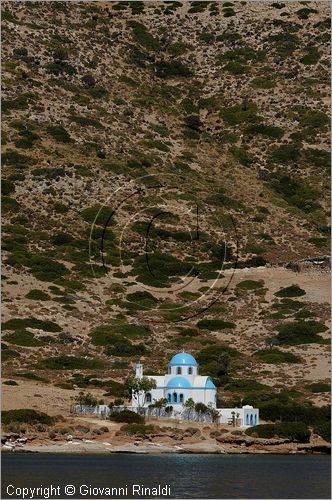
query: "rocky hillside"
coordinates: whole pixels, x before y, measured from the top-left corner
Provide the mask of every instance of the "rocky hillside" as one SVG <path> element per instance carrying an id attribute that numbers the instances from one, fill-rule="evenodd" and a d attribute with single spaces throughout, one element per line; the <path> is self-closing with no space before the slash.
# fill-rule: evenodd
<path id="1" fill-rule="evenodd" d="M 211 374 L 220 388 L 220 399 L 257 402 L 273 398 L 296 402 L 312 401 L 321 405 L 328 401 L 329 336 L 327 331 L 329 274 L 319 263 L 328 254 L 329 218 L 329 26 L 328 2 L 171 2 L 3 2 L 2 7 L 3 37 L 3 178 L 2 182 L 3 232 L 3 298 L 5 305 L 3 331 L 4 383 L 12 386 L 7 406 L 21 405 L 28 385 L 42 384 L 48 394 L 61 389 L 66 406 L 76 387 L 85 387 L 109 398 L 122 395 L 122 383 L 139 357 L 143 360 L 147 371 L 163 373 L 171 354 L 183 348 L 197 355 L 203 373 Z M 315 259 L 308 269 L 296 272 L 284 266 L 305 259 Z M 43 403 L 31 394 L 30 405 L 43 407 Z"/>

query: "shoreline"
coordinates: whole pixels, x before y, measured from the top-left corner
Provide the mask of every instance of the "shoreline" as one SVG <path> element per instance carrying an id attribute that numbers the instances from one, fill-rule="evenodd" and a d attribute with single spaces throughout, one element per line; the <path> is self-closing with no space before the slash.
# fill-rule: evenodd
<path id="1" fill-rule="evenodd" d="M 25 445 L 11 449 L 6 449 L 2 448 L 2 453 L 25 453 L 74 454 L 78 455 L 93 454 L 100 454 L 104 455 L 117 454 L 135 454 L 150 455 L 173 454 L 197 454 L 244 455 L 314 455 L 329 455 L 331 451 L 329 443 L 312 444 L 288 443 L 283 445 L 279 444 L 243 446 L 221 446 L 214 443 L 194 443 L 182 445 L 175 445 L 171 446 L 157 443 L 145 444 L 130 443 L 121 445 L 113 445 L 109 443 L 89 443 L 71 442 L 73 443 Z"/>

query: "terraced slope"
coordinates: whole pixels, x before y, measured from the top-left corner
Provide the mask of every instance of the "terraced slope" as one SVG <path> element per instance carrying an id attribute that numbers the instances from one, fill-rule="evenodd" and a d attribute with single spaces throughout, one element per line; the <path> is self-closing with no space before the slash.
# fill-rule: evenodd
<path id="1" fill-rule="evenodd" d="M 139 356 L 150 371 L 162 371 L 171 354 L 184 347 L 197 355 L 203 371 L 212 375 L 225 399 L 283 393 L 286 398 L 326 403 L 329 352 L 327 327 L 329 274 L 316 268 L 298 273 L 277 265 L 328 255 L 329 215 L 329 11 L 328 2 L 172 2 L 6 3 L 2 4 L 4 73 L 3 124 L 3 277 L 5 310 L 3 329 L 4 376 L 25 387 L 25 380 L 62 387 L 66 398 L 74 386 L 94 388 L 98 394 L 121 395 L 121 384 Z M 14 389 L 18 399 L 23 395 L 19 387 Z"/>

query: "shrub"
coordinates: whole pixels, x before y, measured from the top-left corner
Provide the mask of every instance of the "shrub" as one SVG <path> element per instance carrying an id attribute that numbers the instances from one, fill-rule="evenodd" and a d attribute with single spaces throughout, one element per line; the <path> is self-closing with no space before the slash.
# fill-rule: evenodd
<path id="1" fill-rule="evenodd" d="M 13 212 L 15 211 L 17 212 L 20 207 L 20 205 L 16 200 L 9 197 L 3 196 L 1 200 L 2 202 L 2 209 L 3 213 Z"/>
<path id="2" fill-rule="evenodd" d="M 256 77 L 251 80 L 251 84 L 254 88 L 267 89 L 271 89 L 275 87 L 276 83 L 273 77 L 265 76 L 258 77 L 260 76 Z"/>
<path id="3" fill-rule="evenodd" d="M 256 51 L 249 47 L 240 47 L 232 50 L 227 51 L 217 57 L 218 62 L 229 62 L 227 61 L 242 63 L 246 63 L 249 61 L 262 61 L 265 57 L 265 53 L 262 51 Z"/>
<path id="4" fill-rule="evenodd" d="M 70 235 L 66 233 L 62 232 L 54 235 L 51 240 L 53 244 L 57 246 L 66 245 L 72 242 L 73 242 L 74 238 Z"/>
<path id="5" fill-rule="evenodd" d="M 247 149 L 234 146 L 232 146 L 229 150 L 234 157 L 236 159 L 243 165 L 247 167 L 251 165 L 253 163 L 254 159 L 254 158 L 251 153 L 249 153 Z"/>
<path id="6" fill-rule="evenodd" d="M 241 104 L 226 108 L 222 108 L 220 111 L 220 115 L 224 122 L 230 125 L 237 125 L 246 122 L 251 122 L 259 120 L 256 114 L 257 109 L 257 105 L 252 102 L 247 102 L 245 101 Z"/>
<path id="7" fill-rule="evenodd" d="M 313 428 L 314 432 L 320 436 L 326 441 L 331 442 L 331 423 L 329 422 L 319 422 L 315 424 Z"/>
<path id="8" fill-rule="evenodd" d="M 8 348 L 8 347 L 6 344 L 2 343 L 1 346 L 1 360 L 4 362 L 9 361 L 7 360 L 14 359 L 20 357 L 20 354 L 16 351 Z"/>
<path id="9" fill-rule="evenodd" d="M 246 127 L 245 132 L 245 133 L 253 135 L 259 134 L 270 138 L 279 139 L 283 136 L 284 132 L 280 127 L 273 126 L 261 124 L 253 124 Z"/>
<path id="10" fill-rule="evenodd" d="M 326 331 L 327 327 L 323 324 L 315 321 L 305 321 L 300 321 L 282 324 L 277 327 L 278 332 L 277 339 L 281 344 L 292 345 L 311 343 L 320 343 L 323 339 L 318 333 Z"/>
<path id="11" fill-rule="evenodd" d="M 106 349 L 105 354 L 112 356 L 128 357 L 131 356 L 141 355 L 146 353 L 146 347 L 142 344 L 133 345 L 128 339 L 118 340 L 111 348 Z"/>
<path id="12" fill-rule="evenodd" d="M 316 393 L 332 392 L 331 391 L 331 385 L 327 383 L 317 382 L 318 383 L 313 383 L 308 386 L 308 388 L 311 392 Z"/>
<path id="13" fill-rule="evenodd" d="M 242 290 L 259 290 L 263 288 L 263 283 L 260 281 L 249 280 L 246 280 L 242 281 L 236 285 L 236 288 Z"/>
<path id="14" fill-rule="evenodd" d="M 35 318 L 13 318 L 2 324 L 2 330 L 13 330 L 27 328 L 29 327 L 43 330 L 49 332 L 58 332 L 63 331 L 61 327 L 52 321 L 46 320 L 39 320 Z"/>
<path id="15" fill-rule="evenodd" d="M 63 143 L 68 143 L 72 142 L 71 136 L 69 134 L 63 126 L 50 126 L 46 128 L 47 133 L 54 139 L 58 142 Z"/>
<path id="16" fill-rule="evenodd" d="M 49 281 L 51 282 L 59 278 L 65 274 L 68 274 L 69 272 L 65 265 L 49 258 L 39 255 L 33 255 L 26 264 L 29 268 L 33 275 L 38 279 L 42 281 Z"/>
<path id="17" fill-rule="evenodd" d="M 306 184 L 299 178 L 296 179 L 286 175 L 273 174 L 270 179 L 269 183 L 272 189 L 273 189 L 279 194 L 290 204 L 306 212 L 311 212 L 320 207 L 316 201 L 319 196 L 318 191 Z"/>
<path id="18" fill-rule="evenodd" d="M 325 127 L 329 125 L 330 121 L 327 115 L 323 112 L 319 110 L 308 108 L 299 111 L 299 119 L 300 125 L 306 128 L 315 129 L 320 129 Z"/>
<path id="19" fill-rule="evenodd" d="M 300 148 L 298 144 L 284 144 L 273 150 L 271 157 L 272 161 L 277 163 L 286 164 L 299 161 L 300 157 Z"/>
<path id="20" fill-rule="evenodd" d="M 24 330 L 18 330 L 13 333 L 5 335 L 4 335 L 3 339 L 12 344 L 29 347 L 37 347 L 45 344 L 44 343 L 44 342 L 35 337 L 34 334 L 28 331 Z"/>
<path id="21" fill-rule="evenodd" d="M 249 66 L 235 61 L 230 61 L 225 65 L 223 69 L 234 75 L 238 75 L 247 74 L 249 71 Z"/>
<path id="22" fill-rule="evenodd" d="M 144 418 L 144 417 L 132 411 L 125 409 L 123 411 L 111 413 L 109 417 L 111 421 L 120 422 L 125 422 L 129 424 L 144 424 L 145 419 Z"/>
<path id="23" fill-rule="evenodd" d="M 210 319 L 212 320 L 206 319 L 198 321 L 197 326 L 197 327 L 208 330 L 213 331 L 224 329 L 235 328 L 236 326 L 234 323 L 216 319 L 216 320 Z"/>
<path id="24" fill-rule="evenodd" d="M 15 410 L 1 411 L 2 422 L 5 426 L 14 423 L 18 423 L 35 424 L 39 423 L 41 424 L 50 425 L 54 423 L 55 419 L 54 417 L 51 417 L 45 413 L 31 409 L 17 409 Z"/>
<path id="25" fill-rule="evenodd" d="M 17 372 L 14 374 L 18 377 L 24 378 L 30 380 L 41 381 L 39 382 L 49 383 L 49 380 L 36 374 L 32 372 Z"/>
<path id="26" fill-rule="evenodd" d="M 17 152 L 16 150 L 8 150 L 1 155 L 2 163 L 4 165 L 12 166 L 19 169 L 25 168 L 27 166 L 32 165 L 37 162 L 36 161 L 36 160 L 32 158 Z"/>
<path id="27" fill-rule="evenodd" d="M 111 225 L 111 218 L 114 212 L 112 208 L 100 205 L 95 205 L 85 209 L 81 213 L 81 217 L 87 222 L 97 224 L 95 225 L 105 226 L 106 224 Z"/>
<path id="28" fill-rule="evenodd" d="M 250 428 L 245 431 L 247 435 L 253 436 L 257 436 L 260 438 L 266 438 L 268 439 L 276 437 L 291 439 L 293 441 L 304 443 L 308 443 L 310 439 L 311 434 L 306 424 L 301 422 L 282 422 L 284 423 L 272 424 L 263 424 L 255 426 Z"/>
<path id="29" fill-rule="evenodd" d="M 330 152 L 323 150 L 322 150 L 315 148 L 308 148 L 303 150 L 303 153 L 306 161 L 312 165 L 316 167 L 319 167 L 323 169 L 328 169 L 329 171 L 331 164 L 331 157 Z"/>
<path id="30" fill-rule="evenodd" d="M 24 296 L 27 298 L 33 300 L 40 300 L 44 301 L 49 300 L 52 298 L 47 293 L 37 289 L 32 289 Z"/>
<path id="31" fill-rule="evenodd" d="M 233 198 L 227 195 L 222 191 L 221 192 L 213 194 L 207 198 L 206 203 L 222 207 L 236 209 L 240 209 L 242 206 L 241 202 L 240 202 Z"/>
<path id="32" fill-rule="evenodd" d="M 141 435 L 145 436 L 149 434 L 151 434 L 155 432 L 155 426 L 151 425 L 147 425 L 136 423 L 130 423 L 132 424 L 127 424 L 121 427 L 121 433 L 131 435 Z"/>
<path id="33" fill-rule="evenodd" d="M 72 115 L 71 114 L 70 118 L 72 121 L 82 126 L 90 126 L 99 129 L 103 128 L 103 125 L 99 122 L 96 120 L 92 118 L 80 116 Z"/>
<path id="34" fill-rule="evenodd" d="M 101 360 L 76 356 L 60 356 L 56 357 L 52 357 L 42 360 L 37 363 L 37 368 L 57 370 L 87 369 L 99 369 L 104 367 L 104 364 Z"/>
<path id="35" fill-rule="evenodd" d="M 263 350 L 255 352 L 255 356 L 257 356 L 262 362 L 270 364 L 291 363 L 298 363 L 302 360 L 299 357 L 291 353 L 283 352 L 275 348 L 271 349 Z"/>
<path id="36" fill-rule="evenodd" d="M 1 195 L 4 196 L 8 195 L 13 192 L 15 191 L 15 186 L 11 181 L 4 179 L 2 179 L 1 184 Z"/>
<path id="37" fill-rule="evenodd" d="M 320 53 L 317 48 L 313 46 L 309 46 L 305 49 L 306 53 L 300 60 L 300 62 L 305 65 L 311 65 L 315 64 L 319 61 L 320 57 Z"/>
<path id="38" fill-rule="evenodd" d="M 298 297 L 302 296 L 306 294 L 305 290 L 301 289 L 298 285 L 291 285 L 291 286 L 280 289 L 279 291 L 274 294 L 278 297 Z"/>
<path id="39" fill-rule="evenodd" d="M 224 386 L 224 390 L 226 391 L 239 392 L 249 392 L 266 390 L 267 386 L 255 380 L 247 379 L 239 379 L 235 380 L 235 379 L 229 383 Z"/>
<path id="40" fill-rule="evenodd" d="M 157 77 L 161 78 L 165 78 L 190 77 L 193 75 L 192 71 L 179 60 L 174 60 L 170 61 L 160 60 L 155 65 L 155 72 Z"/>
<path id="41" fill-rule="evenodd" d="M 161 47 L 158 41 L 148 32 L 146 27 L 142 23 L 135 21 L 128 21 L 128 25 L 132 28 L 134 37 L 139 44 L 148 50 L 159 51 Z"/>

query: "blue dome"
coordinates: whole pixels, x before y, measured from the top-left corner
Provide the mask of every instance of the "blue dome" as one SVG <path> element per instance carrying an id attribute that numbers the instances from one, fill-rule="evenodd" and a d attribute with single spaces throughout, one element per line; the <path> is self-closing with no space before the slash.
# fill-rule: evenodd
<path id="1" fill-rule="evenodd" d="M 207 380 L 205 387 L 207 389 L 216 389 L 216 387 L 213 382 L 211 378 L 209 377 Z"/>
<path id="2" fill-rule="evenodd" d="M 193 356 L 187 353 L 183 352 L 182 352 L 173 356 L 169 364 L 171 366 L 181 366 L 186 365 L 193 366 L 197 366 L 197 362 Z"/>
<path id="3" fill-rule="evenodd" d="M 179 376 L 176 376 L 169 380 L 166 387 L 169 388 L 175 389 L 178 388 L 183 388 L 181 389 L 187 388 L 191 388 L 191 385 L 189 381 L 183 377 Z"/>

